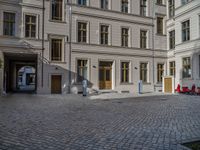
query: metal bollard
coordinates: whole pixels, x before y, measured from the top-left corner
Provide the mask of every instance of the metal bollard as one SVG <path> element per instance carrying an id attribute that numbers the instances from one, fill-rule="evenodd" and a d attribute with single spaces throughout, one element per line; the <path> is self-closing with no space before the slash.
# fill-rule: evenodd
<path id="1" fill-rule="evenodd" d="M 82 86 L 83 89 L 83 96 L 87 96 L 87 80 L 83 80 L 82 83 L 83 88 Z"/>
<path id="2" fill-rule="evenodd" d="M 138 85 L 138 93 L 141 94 L 142 94 L 142 80 L 139 80 Z"/>

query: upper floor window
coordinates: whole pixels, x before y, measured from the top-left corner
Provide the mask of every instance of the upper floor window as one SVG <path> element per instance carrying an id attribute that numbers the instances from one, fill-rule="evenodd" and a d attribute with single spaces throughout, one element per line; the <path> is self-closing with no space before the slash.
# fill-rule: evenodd
<path id="1" fill-rule="evenodd" d="M 161 17 L 157 17 L 157 33 L 159 34 L 163 34 L 163 18 Z"/>
<path id="2" fill-rule="evenodd" d="M 36 16 L 26 15 L 25 18 L 25 37 L 32 38 L 36 38 Z"/>
<path id="3" fill-rule="evenodd" d="M 147 31 L 140 31 L 140 48 L 147 48 Z"/>
<path id="4" fill-rule="evenodd" d="M 3 20 L 4 18 L 3 23 L 3 31 L 4 35 L 13 36 L 15 35 L 15 13 L 4 12 L 4 16 Z"/>
<path id="5" fill-rule="evenodd" d="M 190 21 L 188 20 L 182 23 L 182 40 L 183 42 L 186 41 L 190 40 Z"/>
<path id="6" fill-rule="evenodd" d="M 62 21 L 63 11 L 63 0 L 52 0 L 52 20 L 55 20 Z"/>
<path id="7" fill-rule="evenodd" d="M 183 5 L 189 2 L 189 0 L 181 0 L 181 4 Z"/>
<path id="8" fill-rule="evenodd" d="M 175 76 L 175 68 L 176 70 L 175 65 L 175 61 L 173 61 L 169 63 L 170 74 L 171 76 Z"/>
<path id="9" fill-rule="evenodd" d="M 108 45 L 109 44 L 108 41 L 109 36 L 108 38 L 109 34 L 109 26 L 107 25 L 101 25 L 100 28 L 100 43 L 104 45 Z"/>
<path id="10" fill-rule="evenodd" d="M 127 28 L 122 28 L 121 31 L 121 46 L 126 47 L 128 47 L 129 41 L 129 29 Z"/>
<path id="11" fill-rule="evenodd" d="M 183 78 L 190 78 L 191 76 L 191 62 L 190 57 L 185 57 L 187 58 L 183 58 L 183 75 L 182 73 Z"/>
<path id="12" fill-rule="evenodd" d="M 143 83 L 147 83 L 148 81 L 147 77 L 148 78 L 147 74 L 148 76 L 148 63 L 140 63 L 140 79 L 141 81 L 142 79 Z"/>
<path id="13" fill-rule="evenodd" d="M 51 60 L 54 61 L 61 61 L 62 59 L 62 49 L 63 45 L 62 47 L 62 41 L 64 40 L 60 39 L 51 39 Z"/>
<path id="14" fill-rule="evenodd" d="M 87 0 L 78 0 L 78 4 L 81 5 L 86 6 L 87 4 Z"/>
<path id="15" fill-rule="evenodd" d="M 140 0 L 140 15 L 145 16 L 147 16 L 147 0 Z"/>
<path id="16" fill-rule="evenodd" d="M 128 13 L 129 9 L 128 10 L 129 4 L 129 0 L 121 0 L 121 12 Z"/>
<path id="17" fill-rule="evenodd" d="M 157 81 L 158 83 L 162 83 L 162 81 L 164 73 L 164 64 L 158 64 L 157 67 Z"/>
<path id="18" fill-rule="evenodd" d="M 109 5 L 109 4 L 108 0 L 100 0 L 101 2 L 101 8 L 104 9 L 108 9 Z"/>
<path id="19" fill-rule="evenodd" d="M 129 62 L 121 62 L 121 83 L 128 83 L 129 81 Z"/>
<path id="20" fill-rule="evenodd" d="M 174 16 L 175 12 L 175 9 L 174 0 L 169 0 L 168 2 L 168 6 L 169 16 L 170 18 Z"/>
<path id="21" fill-rule="evenodd" d="M 163 4 L 162 0 L 157 0 L 157 4 L 162 5 Z"/>
<path id="22" fill-rule="evenodd" d="M 171 31 L 169 33 L 169 47 L 170 49 L 174 49 L 175 47 L 175 30 Z"/>
<path id="23" fill-rule="evenodd" d="M 83 22 L 78 22 L 78 42 L 86 43 L 87 41 L 87 23 Z"/>

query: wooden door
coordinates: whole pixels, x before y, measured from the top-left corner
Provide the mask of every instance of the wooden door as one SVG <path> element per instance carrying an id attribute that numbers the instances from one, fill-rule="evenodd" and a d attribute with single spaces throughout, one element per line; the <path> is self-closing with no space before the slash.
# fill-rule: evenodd
<path id="1" fill-rule="evenodd" d="M 164 92 L 167 93 L 172 93 L 172 78 L 165 78 L 164 81 Z"/>
<path id="2" fill-rule="evenodd" d="M 112 68 L 110 67 L 100 67 L 99 70 L 99 88 L 102 89 L 112 89 Z"/>
<path id="3" fill-rule="evenodd" d="M 51 93 L 54 94 L 61 94 L 62 93 L 61 88 L 62 76 L 60 75 L 52 75 L 51 78 Z"/>

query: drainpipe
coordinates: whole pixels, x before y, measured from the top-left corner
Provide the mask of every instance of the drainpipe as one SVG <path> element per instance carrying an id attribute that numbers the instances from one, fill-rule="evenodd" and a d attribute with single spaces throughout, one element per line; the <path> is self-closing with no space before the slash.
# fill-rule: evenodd
<path id="1" fill-rule="evenodd" d="M 72 46 L 72 4 L 71 6 L 72 2 L 71 0 L 69 3 L 68 1 L 69 7 L 69 90 L 68 88 L 69 92 L 70 95 L 71 91 L 71 78 L 72 80 L 71 73 L 71 60 Z"/>
<path id="2" fill-rule="evenodd" d="M 41 85 L 43 88 L 44 84 L 44 59 L 43 61 L 44 55 L 44 29 L 45 15 L 45 0 L 43 0 L 43 6 L 42 11 L 43 9 L 42 14 L 42 60 L 41 73 L 42 73 L 41 80 Z"/>
<path id="3" fill-rule="evenodd" d="M 155 91 L 155 53 L 154 48 L 155 50 L 155 44 L 154 46 L 155 38 L 154 40 L 155 36 L 155 27 L 154 23 L 155 15 L 155 0 L 153 0 L 153 4 L 152 11 L 153 15 L 152 13 L 153 20 L 152 18 L 152 26 L 153 24 L 152 29 L 152 48 L 153 52 L 152 56 L 153 60 L 152 58 L 153 68 L 153 83 L 154 93 Z"/>

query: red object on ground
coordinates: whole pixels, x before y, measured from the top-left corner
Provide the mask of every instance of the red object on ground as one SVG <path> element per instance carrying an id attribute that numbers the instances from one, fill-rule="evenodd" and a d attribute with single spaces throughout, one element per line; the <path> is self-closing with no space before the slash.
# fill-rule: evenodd
<path id="1" fill-rule="evenodd" d="M 181 88 L 180 85 L 181 84 L 178 84 L 176 89 L 175 90 L 176 92 L 181 93 L 181 89 L 179 88 Z"/>
<path id="2" fill-rule="evenodd" d="M 182 87 L 182 93 L 188 93 L 192 91 L 190 90 L 189 89 L 189 88 L 185 86 L 186 87 Z"/>
<path id="3" fill-rule="evenodd" d="M 195 84 L 192 85 L 191 94 L 196 94 L 196 88 Z"/>
<path id="4" fill-rule="evenodd" d="M 200 95 L 200 87 L 198 87 L 197 90 L 197 94 Z"/>

